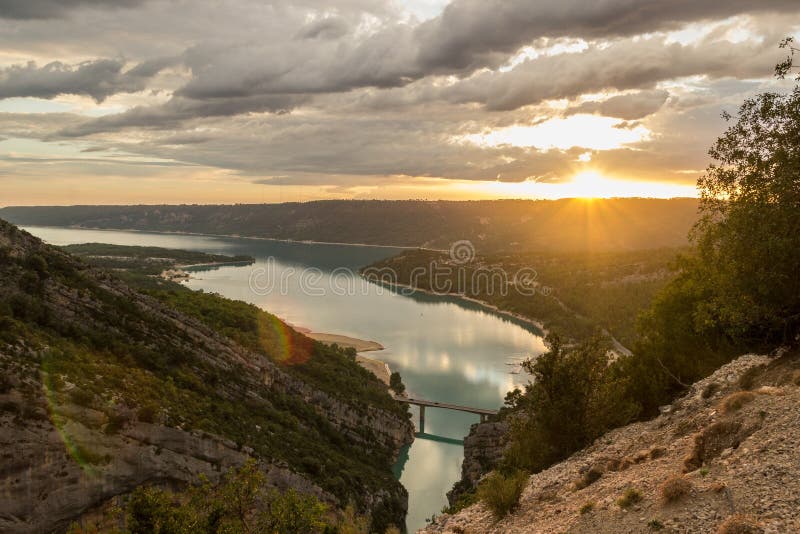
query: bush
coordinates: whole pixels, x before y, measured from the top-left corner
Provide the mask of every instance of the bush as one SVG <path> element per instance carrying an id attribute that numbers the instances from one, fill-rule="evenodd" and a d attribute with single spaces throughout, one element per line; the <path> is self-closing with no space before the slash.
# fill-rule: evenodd
<path id="1" fill-rule="evenodd" d="M 115 434 L 125 427 L 125 426 L 129 421 L 129 416 L 122 414 L 116 414 L 109 416 L 109 420 L 104 429 L 104 433 L 109 434 Z"/>
<path id="2" fill-rule="evenodd" d="M 527 474 L 523 472 L 517 472 L 508 476 L 495 472 L 485 478 L 479 485 L 477 489 L 477 495 L 480 501 L 483 501 L 497 519 L 501 519 L 511 512 L 517 507 L 519 500 L 528 478 Z"/>
<path id="3" fill-rule="evenodd" d="M 727 396 L 720 402 L 719 409 L 724 413 L 732 413 L 738 411 L 745 405 L 755 399 L 755 394 L 748 391 L 740 391 Z"/>
<path id="4" fill-rule="evenodd" d="M 587 487 L 595 482 L 600 479 L 602 475 L 602 471 L 596 467 L 591 467 L 574 483 L 576 491 Z"/>
<path id="5" fill-rule="evenodd" d="M 759 534 L 765 531 L 754 518 L 743 514 L 736 514 L 725 520 L 719 527 L 716 534 Z"/>
<path id="6" fill-rule="evenodd" d="M 594 508 L 594 503 L 592 502 L 588 502 L 581 506 L 581 507 L 579 511 L 581 515 L 585 515 L 591 512 Z"/>
<path id="7" fill-rule="evenodd" d="M 668 503 L 675 502 L 692 492 L 693 486 L 689 480 L 679 475 L 674 475 L 667 479 L 661 486 L 659 491 L 663 501 Z"/>
<path id="8" fill-rule="evenodd" d="M 643 497 L 640 491 L 634 488 L 628 488 L 625 492 L 617 501 L 618 505 L 623 508 L 627 508 L 637 503 L 641 502 Z"/>
<path id="9" fill-rule="evenodd" d="M 137 417 L 138 421 L 148 423 L 155 423 L 160 408 L 156 405 L 151 403 L 152 404 L 147 404 L 139 408 L 137 412 Z"/>
<path id="10" fill-rule="evenodd" d="M 636 407 L 625 398 L 625 382 L 616 363 L 610 361 L 608 342 L 599 335 L 577 345 L 566 345 L 556 334 L 549 334 L 546 339 L 548 352 L 523 363 L 523 368 L 533 377 L 524 394 L 510 396 L 506 399 L 520 416 L 511 418 L 510 442 L 504 460 L 508 468 L 537 472 L 581 449 L 609 430 L 627 423 L 636 414 Z"/>

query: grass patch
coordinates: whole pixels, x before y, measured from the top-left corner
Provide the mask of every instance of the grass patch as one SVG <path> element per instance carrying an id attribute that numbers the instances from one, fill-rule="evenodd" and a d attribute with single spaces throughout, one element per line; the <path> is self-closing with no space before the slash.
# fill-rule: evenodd
<path id="1" fill-rule="evenodd" d="M 514 510 L 518 505 L 520 497 L 528 478 L 527 474 L 523 472 L 519 472 L 509 475 L 494 472 L 485 478 L 479 485 L 477 489 L 477 493 L 478 499 L 486 504 L 496 518 L 500 519 L 504 517 Z"/>
<path id="2" fill-rule="evenodd" d="M 674 475 L 667 479 L 661 486 L 659 490 L 662 500 L 667 503 L 676 502 L 692 492 L 693 486 L 689 480 L 679 475 Z"/>
<path id="3" fill-rule="evenodd" d="M 763 529 L 755 518 L 744 514 L 737 514 L 728 518 L 721 524 L 715 534 L 759 534 L 764 532 Z"/>
<path id="4" fill-rule="evenodd" d="M 617 501 L 617 504 L 622 508 L 627 508 L 637 503 L 641 502 L 643 498 L 642 493 L 638 489 L 634 488 L 628 488 L 623 494 Z"/>
<path id="5" fill-rule="evenodd" d="M 747 404 L 751 402 L 755 399 L 755 394 L 749 391 L 740 391 L 727 396 L 720 402 L 719 409 L 724 413 L 732 413 L 737 411 Z"/>

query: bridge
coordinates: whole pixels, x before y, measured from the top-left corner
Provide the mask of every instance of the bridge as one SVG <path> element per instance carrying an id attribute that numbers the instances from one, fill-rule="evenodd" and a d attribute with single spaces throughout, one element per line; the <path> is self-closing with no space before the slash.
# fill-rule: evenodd
<path id="1" fill-rule="evenodd" d="M 480 422 L 484 422 L 488 416 L 498 414 L 497 410 L 470 407 L 459 405 L 432 401 L 410 397 L 394 395 L 394 397 L 398 402 L 415 405 L 419 407 L 419 424 L 418 431 L 424 435 L 425 411 L 426 407 L 438 408 L 464 412 L 476 414 L 480 416 Z"/>

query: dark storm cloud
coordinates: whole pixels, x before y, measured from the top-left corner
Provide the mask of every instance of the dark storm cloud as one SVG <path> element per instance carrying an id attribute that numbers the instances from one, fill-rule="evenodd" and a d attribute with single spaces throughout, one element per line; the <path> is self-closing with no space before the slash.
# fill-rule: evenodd
<path id="1" fill-rule="evenodd" d="M 124 72 L 125 62 L 121 60 L 101 59 L 72 65 L 68 65 L 60 62 L 53 62 L 40 67 L 32 62 L 25 65 L 14 65 L 0 69 L 0 99 L 15 97 L 32 97 L 50 99 L 62 94 L 68 94 L 88 96 L 99 102 L 114 94 L 136 92 L 145 89 L 149 80 L 160 71 L 171 63 L 171 60 L 159 60 L 144 62 L 129 70 Z"/>
<path id="2" fill-rule="evenodd" d="M 29 19 L 51 19 L 63 17 L 72 9 L 80 7 L 109 8 L 130 8 L 138 6 L 147 0 L 18 0 L 0 0 L 0 18 L 24 20 Z"/>

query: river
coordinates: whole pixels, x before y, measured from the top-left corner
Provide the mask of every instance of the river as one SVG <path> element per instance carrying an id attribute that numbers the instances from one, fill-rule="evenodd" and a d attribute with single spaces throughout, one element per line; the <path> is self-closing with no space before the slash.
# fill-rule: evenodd
<path id="1" fill-rule="evenodd" d="M 255 265 L 197 269 L 186 286 L 253 303 L 291 323 L 318 332 L 334 333 L 378 342 L 386 348 L 367 355 L 388 363 L 393 371 L 399 371 L 410 395 L 430 400 L 489 409 L 499 409 L 507 392 L 527 380 L 518 370 L 518 363 L 525 357 L 545 351 L 541 334 L 535 327 L 461 299 L 417 293 L 399 293 L 364 281 L 355 272 L 358 268 L 400 252 L 391 247 L 316 244 L 240 238 L 38 227 L 25 227 L 27 231 L 54 245 L 92 242 L 163 247 L 223 254 L 246 254 L 256 258 Z M 425 434 L 402 453 L 394 471 L 409 493 L 408 531 L 413 532 L 447 504 L 445 494 L 459 477 L 464 448 L 458 443 L 478 419 L 477 415 L 432 408 L 426 410 Z"/>

